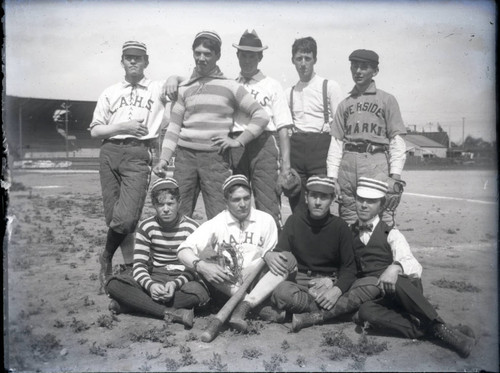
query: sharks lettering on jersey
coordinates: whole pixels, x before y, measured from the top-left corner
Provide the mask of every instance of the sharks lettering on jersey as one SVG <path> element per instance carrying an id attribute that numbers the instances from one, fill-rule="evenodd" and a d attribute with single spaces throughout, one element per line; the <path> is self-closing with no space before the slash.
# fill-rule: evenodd
<path id="1" fill-rule="evenodd" d="M 353 125 L 351 124 L 346 126 L 345 133 L 346 136 L 355 134 L 366 133 L 375 134 L 373 135 L 386 137 L 386 127 L 381 126 L 377 123 L 363 123 L 357 122 Z"/>

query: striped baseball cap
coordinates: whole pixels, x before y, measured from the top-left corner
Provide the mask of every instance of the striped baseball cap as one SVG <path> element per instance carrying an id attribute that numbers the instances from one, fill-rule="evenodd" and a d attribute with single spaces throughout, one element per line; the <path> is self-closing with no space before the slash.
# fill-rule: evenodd
<path id="1" fill-rule="evenodd" d="M 310 177 L 309 177 L 306 183 L 306 187 L 308 191 L 314 191 L 329 194 L 335 194 L 335 184 L 334 179 L 325 175 L 315 175 Z"/>
<path id="2" fill-rule="evenodd" d="M 214 31 L 202 31 L 197 34 L 196 35 L 194 40 L 196 41 L 197 39 L 202 37 L 205 38 L 212 40 L 218 43 L 219 45 L 219 47 L 222 43 L 220 36 Z"/>
<path id="3" fill-rule="evenodd" d="M 179 188 L 178 184 L 176 180 L 170 177 L 165 177 L 167 178 L 159 178 L 153 182 L 151 189 L 151 193 L 159 190 L 174 189 L 175 189 Z"/>
<path id="4" fill-rule="evenodd" d="M 135 41 L 126 41 L 123 45 L 122 50 L 122 54 L 140 56 L 147 55 L 147 49 L 145 44 L 141 42 Z"/>
<path id="5" fill-rule="evenodd" d="M 388 183 L 374 179 L 365 177 L 359 177 L 357 184 L 357 188 L 356 192 L 359 197 L 370 199 L 376 199 L 385 197 L 388 191 Z"/>
<path id="6" fill-rule="evenodd" d="M 237 175 L 233 175 L 227 178 L 223 184 L 223 193 L 225 194 L 232 186 L 239 185 L 246 186 L 244 187 L 250 188 L 250 185 L 248 180 L 244 175 L 238 174 Z"/>

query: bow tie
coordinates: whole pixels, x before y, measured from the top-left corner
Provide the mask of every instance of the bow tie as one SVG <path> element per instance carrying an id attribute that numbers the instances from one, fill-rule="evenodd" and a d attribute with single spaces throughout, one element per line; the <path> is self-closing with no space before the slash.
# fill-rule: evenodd
<path id="1" fill-rule="evenodd" d="M 364 231 L 371 232 L 373 229 L 373 224 L 362 224 L 364 225 L 360 225 L 359 228 L 360 231 Z"/>

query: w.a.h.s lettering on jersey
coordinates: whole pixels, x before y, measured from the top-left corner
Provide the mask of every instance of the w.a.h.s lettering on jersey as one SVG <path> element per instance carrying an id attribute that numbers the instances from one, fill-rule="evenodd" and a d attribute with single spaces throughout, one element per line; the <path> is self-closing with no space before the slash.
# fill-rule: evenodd
<path id="1" fill-rule="evenodd" d="M 267 103 L 271 101 L 271 98 L 265 95 L 261 92 L 251 88 L 251 86 L 245 85 L 245 87 L 257 102 L 263 107 L 267 106 Z"/>
<path id="2" fill-rule="evenodd" d="M 231 233 L 229 236 L 229 240 L 224 240 L 230 244 L 235 245 L 249 244 L 254 245 L 255 245 L 259 247 L 263 247 L 264 243 L 264 237 L 260 236 L 259 237 L 259 242 L 254 242 L 256 241 L 255 236 L 256 236 L 254 232 L 241 232 L 240 236 L 240 240 L 237 240 Z"/>
<path id="3" fill-rule="evenodd" d="M 125 96 L 120 98 L 119 102 L 116 102 L 116 105 L 112 105 L 111 108 L 110 113 L 113 114 L 118 110 L 124 107 L 129 107 L 131 106 L 147 110 L 151 112 L 153 106 L 155 102 L 152 98 L 148 99 L 145 97 L 138 95 L 134 97 L 131 96 L 128 100 Z"/>

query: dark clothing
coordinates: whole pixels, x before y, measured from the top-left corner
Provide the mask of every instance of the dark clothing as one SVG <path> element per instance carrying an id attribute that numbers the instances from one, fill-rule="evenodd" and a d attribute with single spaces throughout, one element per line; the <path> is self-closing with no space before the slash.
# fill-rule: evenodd
<path id="1" fill-rule="evenodd" d="M 249 180 L 251 185 L 255 203 L 255 207 L 259 210 L 269 213 L 275 220 L 279 230 L 282 226 L 280 209 L 281 205 L 280 196 L 276 193 L 276 188 L 279 170 L 279 148 L 275 132 L 265 131 L 260 136 L 250 142 L 244 147 L 232 148 L 230 152 L 232 169 L 234 174 L 244 174 Z M 231 137 L 236 138 L 240 133 L 233 133 Z"/>
<path id="2" fill-rule="evenodd" d="M 304 273 L 311 272 L 318 276 L 330 277 L 336 272 L 337 280 L 336 285 L 343 293 L 347 291 L 355 279 L 356 270 L 353 251 L 352 234 L 347 225 L 343 220 L 330 214 L 320 220 L 311 219 L 308 209 L 299 209 L 288 218 L 280 235 L 276 251 L 290 251 L 297 260 L 298 271 Z"/>
<path id="3" fill-rule="evenodd" d="M 367 302 L 362 304 L 359 309 L 359 319 L 363 321 L 368 321 L 372 327 L 388 330 L 397 335 L 409 338 L 420 338 L 425 336 L 430 325 L 434 322 L 443 322 L 433 307 L 424 296 L 421 281 L 420 279 L 412 279 L 403 276 L 399 276 L 396 285 L 396 291 L 394 297 L 386 296 L 383 298 Z"/>
<path id="4" fill-rule="evenodd" d="M 382 221 L 380 221 L 374 229 L 369 241 L 366 246 L 359 238 L 359 234 L 355 234 L 354 243 L 354 250 L 356 263 L 358 270 L 358 277 L 374 276 L 378 277 L 384 272 L 387 267 L 393 263 L 393 257 L 392 250 L 387 240 L 389 233 L 392 228 Z M 354 232 L 358 231 L 358 223 L 356 223 L 351 227 Z"/>
<path id="5" fill-rule="evenodd" d="M 110 297 L 117 301 L 122 308 L 124 313 L 138 313 L 162 319 L 167 308 L 193 308 L 207 303 L 209 299 L 209 294 L 207 290 L 203 285 L 196 281 L 190 281 L 186 283 L 179 289 L 175 291 L 174 295 L 170 301 L 165 303 L 153 300 L 140 284 L 136 282 L 131 275 L 117 275 L 109 279 L 106 285 L 106 291 Z M 151 277 L 155 282 L 164 283 L 175 280 L 181 273 L 181 271 L 153 271 Z"/>
<path id="6" fill-rule="evenodd" d="M 368 321 L 371 327 L 387 330 L 395 334 L 409 338 L 421 338 L 427 333 L 427 329 L 434 321 L 442 322 L 434 308 L 424 296 L 420 278 L 410 278 L 405 275 L 400 275 L 397 280 L 394 294 L 363 303 L 359 309 L 359 320 Z M 381 220 L 374 229 L 366 246 L 362 243 L 359 236 L 358 222 L 351 226 L 355 236 L 354 241 L 356 263 L 358 267 L 358 276 L 363 278 L 369 276 L 379 277 L 394 261 L 391 247 L 387 239 L 392 228 Z"/>
<path id="7" fill-rule="evenodd" d="M 298 195 L 289 198 L 289 203 L 293 213 L 297 207 L 306 209 L 304 200 L 306 180 L 312 175 L 327 174 L 326 164 L 326 160 L 331 140 L 330 134 L 326 133 L 296 132 L 290 138 L 290 157 L 291 167 L 296 170 L 300 177 L 302 186 L 301 191 Z"/>

